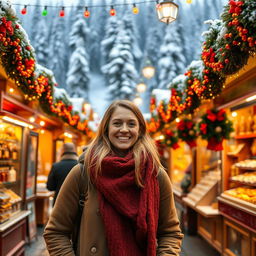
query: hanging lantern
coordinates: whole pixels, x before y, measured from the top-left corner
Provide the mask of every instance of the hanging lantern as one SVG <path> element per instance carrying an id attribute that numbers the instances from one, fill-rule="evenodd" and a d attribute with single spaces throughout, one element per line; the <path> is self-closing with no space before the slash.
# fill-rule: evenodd
<path id="1" fill-rule="evenodd" d="M 142 70 L 142 73 L 145 78 L 150 79 L 154 76 L 155 72 L 155 68 L 154 68 L 149 60 L 147 60 L 145 65 Z"/>
<path id="2" fill-rule="evenodd" d="M 135 105 L 139 106 L 140 105 L 142 104 L 142 98 L 139 96 L 137 94 L 133 101 Z"/>
<path id="3" fill-rule="evenodd" d="M 169 0 L 170 1 L 166 0 L 158 4 L 157 4 L 156 8 L 157 10 L 158 18 L 160 21 L 168 24 L 176 20 L 178 12 L 178 5 Z"/>
<path id="4" fill-rule="evenodd" d="M 137 91 L 140 93 L 141 93 L 145 92 L 147 87 L 145 83 L 143 81 L 139 83 L 138 83 L 136 87 L 137 87 Z"/>

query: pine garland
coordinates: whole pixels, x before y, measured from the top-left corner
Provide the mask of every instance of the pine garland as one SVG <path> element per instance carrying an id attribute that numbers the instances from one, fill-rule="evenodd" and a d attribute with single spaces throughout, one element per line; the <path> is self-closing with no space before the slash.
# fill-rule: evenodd
<path id="1" fill-rule="evenodd" d="M 81 121 L 78 113 L 73 111 L 73 106 L 65 97 L 55 98 L 54 99 L 53 88 L 56 84 L 55 84 L 53 76 L 48 74 L 38 68 L 35 57 L 34 49 L 29 43 L 27 39 L 26 33 L 21 26 L 10 5 L 7 4 L 2 7 L 2 17 L 0 17 L 0 49 L 1 53 L 0 60 L 1 64 L 4 68 L 8 77 L 14 80 L 17 86 L 24 95 L 24 98 L 29 101 L 38 100 L 43 111 L 46 113 L 60 118 L 71 126 L 83 132 L 89 136 L 91 132 L 88 127 L 88 121 L 86 120 Z"/>

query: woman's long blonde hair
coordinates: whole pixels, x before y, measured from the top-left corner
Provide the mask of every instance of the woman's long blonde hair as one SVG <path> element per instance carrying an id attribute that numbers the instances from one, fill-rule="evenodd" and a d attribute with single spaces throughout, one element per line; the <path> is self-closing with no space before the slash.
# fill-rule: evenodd
<path id="1" fill-rule="evenodd" d="M 108 128 L 111 117 L 113 113 L 118 107 L 122 107 L 127 109 L 133 112 L 137 118 L 139 122 L 139 138 L 133 146 L 131 150 L 133 152 L 135 163 L 135 179 L 136 183 L 139 187 L 143 187 L 143 184 L 141 176 L 140 167 L 142 159 L 146 159 L 151 156 L 153 163 L 154 168 L 158 171 L 160 168 L 164 169 L 160 161 L 157 149 L 153 140 L 149 135 L 146 129 L 146 123 L 142 114 L 138 107 L 130 101 L 126 100 L 117 100 L 112 103 L 108 108 L 105 113 L 100 123 L 96 136 L 87 148 L 85 156 L 85 163 L 88 175 L 93 167 L 95 167 L 96 177 L 101 171 L 101 162 L 109 153 L 113 152 L 110 141 L 108 137 Z"/>

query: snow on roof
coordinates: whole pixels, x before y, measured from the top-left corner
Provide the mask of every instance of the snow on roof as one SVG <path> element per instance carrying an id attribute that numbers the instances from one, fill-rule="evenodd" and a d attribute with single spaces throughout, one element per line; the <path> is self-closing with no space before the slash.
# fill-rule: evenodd
<path id="1" fill-rule="evenodd" d="M 162 100 L 166 102 L 166 101 L 168 102 L 170 98 L 171 94 L 171 90 L 158 89 L 154 89 L 152 92 L 152 95 L 155 96 L 156 100 L 156 105 L 158 105 Z"/>
<path id="2" fill-rule="evenodd" d="M 61 98 L 63 97 L 70 101 L 70 97 L 64 88 L 62 88 L 54 87 L 54 98 Z"/>

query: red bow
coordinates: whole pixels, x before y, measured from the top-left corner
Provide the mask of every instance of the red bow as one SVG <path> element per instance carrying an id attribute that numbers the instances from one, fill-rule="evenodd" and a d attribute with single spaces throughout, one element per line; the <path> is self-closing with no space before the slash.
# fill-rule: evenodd
<path id="1" fill-rule="evenodd" d="M 207 118 L 211 121 L 213 122 L 217 120 L 219 121 L 223 121 L 225 118 L 225 111 L 226 110 L 222 109 L 220 111 L 216 113 L 216 114 L 211 111 L 212 110 L 207 110 Z"/>
<path id="2" fill-rule="evenodd" d="M 0 33 L 4 33 L 3 34 L 5 38 L 7 32 L 9 32 L 10 36 L 11 34 L 12 36 L 14 31 L 12 25 L 12 21 L 7 21 L 5 17 L 3 17 L 2 20 L 2 24 L 0 26 Z"/>

